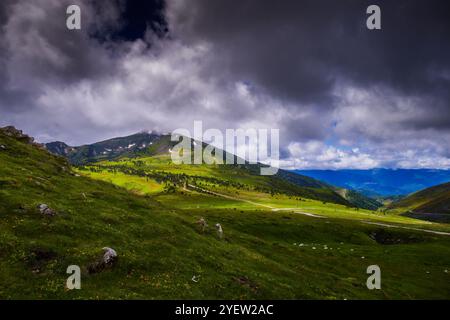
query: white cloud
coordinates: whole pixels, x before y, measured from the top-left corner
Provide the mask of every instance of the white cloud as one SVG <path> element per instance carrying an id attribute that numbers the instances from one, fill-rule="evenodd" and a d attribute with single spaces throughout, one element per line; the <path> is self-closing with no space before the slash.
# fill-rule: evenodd
<path id="1" fill-rule="evenodd" d="M 291 155 L 290 162 L 284 162 L 284 165 L 289 168 L 302 169 L 342 169 L 347 168 L 360 169 L 364 169 L 376 167 L 381 163 L 377 160 L 373 159 L 371 155 L 365 153 L 361 153 L 358 149 L 348 150 L 340 149 L 334 146 L 327 145 L 319 141 L 311 141 L 304 143 L 291 143 L 288 147 Z"/>

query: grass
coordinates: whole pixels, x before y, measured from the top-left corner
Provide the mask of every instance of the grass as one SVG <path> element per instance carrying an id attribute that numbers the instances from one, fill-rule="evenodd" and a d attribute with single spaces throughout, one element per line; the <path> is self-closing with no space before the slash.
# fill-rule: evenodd
<path id="1" fill-rule="evenodd" d="M 279 207 L 294 207 L 298 202 L 301 209 L 325 215 L 328 219 L 316 219 L 291 212 L 275 211 L 246 202 L 180 189 L 170 193 L 162 192 L 163 184 L 140 177 L 129 177 L 121 173 L 73 171 L 65 161 L 34 147 L 0 135 L 0 143 L 8 148 L 0 153 L 0 299 L 326 299 L 448 299 L 450 294 L 450 262 L 450 238 L 411 230 L 384 229 L 379 226 L 363 224 L 359 220 L 372 218 L 408 226 L 426 223 L 402 217 L 388 216 L 305 199 L 299 201 L 288 195 L 273 195 L 253 190 L 236 190 L 232 187 L 220 187 L 221 192 Z M 118 251 L 119 261 L 115 268 L 94 275 L 86 273 L 85 267 L 99 256 L 106 245 Z M 66 267 L 73 264 L 80 265 L 83 270 L 81 290 L 65 290 Z M 379 264 L 382 274 L 382 290 L 367 290 L 365 283 L 367 278 L 366 269 L 370 264 Z M 378 243 L 370 235 L 384 231 L 391 238 L 400 240 L 399 244 L 389 245 Z M 45 202 L 59 214 L 52 218 L 42 216 L 35 207 Z M 203 233 L 194 222 L 203 216 L 211 226 Z M 226 237 L 220 241 L 213 227 L 214 223 L 221 223 Z M 151 170 L 168 170 L 163 163 Z M 427 228 L 445 228 L 437 224 L 426 224 Z M 199 282 L 191 281 L 195 274 Z M 220 188 L 212 182 L 209 187 Z M 194 175 L 208 174 L 203 171 Z"/>

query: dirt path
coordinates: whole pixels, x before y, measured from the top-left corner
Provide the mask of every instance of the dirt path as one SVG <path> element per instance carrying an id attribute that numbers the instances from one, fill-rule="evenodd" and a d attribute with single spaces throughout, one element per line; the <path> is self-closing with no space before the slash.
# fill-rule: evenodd
<path id="1" fill-rule="evenodd" d="M 315 218 L 326 218 L 326 217 L 319 215 L 314 214 L 300 211 L 296 208 L 276 208 L 268 205 L 262 204 L 252 201 L 231 196 L 226 195 L 211 191 L 189 184 L 188 186 L 194 189 L 200 190 L 200 191 L 219 196 L 225 198 L 238 201 L 249 203 L 258 206 L 264 207 L 270 209 L 275 212 L 282 211 L 292 211 L 295 213 Z M 415 231 L 420 231 L 434 234 L 439 235 L 443 235 L 450 236 L 450 233 L 417 228 L 407 227 L 382 223 L 361 220 L 361 223 L 365 224 L 376 225 L 385 227 L 390 228 L 398 228 Z M 185 189 L 187 191 L 191 190 Z"/>
<path id="2" fill-rule="evenodd" d="M 434 234 L 441 235 L 445 235 L 450 236 L 450 233 L 446 232 L 436 231 L 425 229 L 416 228 L 399 226 L 397 225 L 393 225 L 384 223 L 380 223 L 367 221 L 360 221 L 365 224 L 376 225 L 391 228 L 398 228 L 416 231 L 420 231 Z"/>
<path id="3" fill-rule="evenodd" d="M 325 217 L 318 215 L 310 213 L 299 211 L 295 208 L 276 208 L 268 205 L 262 204 L 248 200 L 230 196 L 211 191 L 192 185 L 189 184 L 188 186 L 195 189 L 218 196 L 229 199 L 248 203 L 258 206 L 264 207 L 276 212 L 279 211 L 291 210 L 295 213 L 300 214 L 311 217 L 318 218 L 325 218 Z"/>

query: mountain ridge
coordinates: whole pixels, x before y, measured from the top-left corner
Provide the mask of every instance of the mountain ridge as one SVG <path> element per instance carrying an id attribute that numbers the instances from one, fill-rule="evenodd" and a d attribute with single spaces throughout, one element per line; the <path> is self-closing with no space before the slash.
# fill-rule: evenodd
<path id="1" fill-rule="evenodd" d="M 92 164 L 103 161 L 114 161 L 127 158 L 136 159 L 161 155 L 169 156 L 171 149 L 179 142 L 171 141 L 171 135 L 158 134 L 143 132 L 127 136 L 108 139 L 88 145 L 73 147 L 69 146 L 63 142 L 53 142 L 45 144 L 46 149 L 53 154 L 67 158 L 69 162 L 76 166 L 82 166 Z M 281 169 L 273 176 L 266 176 L 265 188 L 271 186 L 274 192 L 285 192 L 295 194 L 296 192 L 308 198 L 347 205 L 351 207 L 357 205 L 341 196 L 332 186 L 312 178 L 300 175 Z M 244 161 L 244 164 L 235 164 L 231 166 L 237 170 L 241 170 L 243 175 L 252 174 L 250 175 L 259 176 L 261 167 L 267 166 L 259 163 L 255 164 L 250 164 Z M 224 164 L 225 168 L 231 167 Z M 205 148 L 208 145 L 203 143 Z M 236 161 L 237 156 L 233 155 Z M 224 150 L 224 158 L 226 153 Z M 237 174 L 234 178 L 238 178 Z"/>
<path id="2" fill-rule="evenodd" d="M 331 184 L 340 187 L 353 190 L 373 198 L 380 198 L 388 196 L 393 196 L 406 195 L 419 190 L 450 181 L 450 170 L 438 169 L 398 169 L 377 168 L 373 169 L 360 170 L 352 169 L 330 170 L 295 170 L 294 172 L 314 178 Z"/>
<path id="3" fill-rule="evenodd" d="M 450 182 L 449 182 L 421 190 L 411 194 L 405 198 L 391 204 L 388 208 L 391 209 L 399 209 L 415 213 L 426 213 L 450 214 Z"/>

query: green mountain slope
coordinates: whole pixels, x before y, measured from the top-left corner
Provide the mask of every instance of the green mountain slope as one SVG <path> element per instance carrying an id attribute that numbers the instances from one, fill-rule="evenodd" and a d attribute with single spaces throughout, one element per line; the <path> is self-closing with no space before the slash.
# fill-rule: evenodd
<path id="1" fill-rule="evenodd" d="M 446 183 L 444 184 L 438 185 L 412 194 L 405 198 L 404 198 L 397 202 L 392 203 L 388 208 L 396 209 L 400 209 L 407 210 L 419 213 L 450 213 L 450 183 Z"/>
<path id="2" fill-rule="evenodd" d="M 450 237 L 420 232 L 420 228 L 425 227 L 448 232 L 445 226 L 428 224 L 398 216 L 386 216 L 362 210 L 357 212 L 344 206 L 305 199 L 300 201 L 287 195 L 271 195 L 260 191 L 240 189 L 228 198 L 196 191 L 192 189 L 154 190 L 150 177 L 146 186 L 155 193 L 143 193 L 131 191 L 128 185 L 121 186 L 85 176 L 107 174 L 109 178 L 122 179 L 123 172 L 96 172 L 89 165 L 83 170 L 74 170 L 64 158 L 52 155 L 25 136 L 9 135 L 0 130 L 0 299 L 304 299 L 428 299 L 449 298 L 448 274 L 443 271 L 450 263 Z M 113 267 L 98 273 L 88 273 L 88 266 L 98 259 L 103 247 L 111 247 L 118 252 L 118 263 Z M 366 267 L 371 264 L 382 264 L 383 290 L 366 290 Z M 69 265 L 79 265 L 82 271 L 81 290 L 67 290 L 65 286 L 68 275 L 66 271 Z M 362 223 L 362 219 L 396 224 L 416 230 L 388 228 Z M 57 213 L 54 217 L 43 215 L 36 207 L 44 203 Z M 225 231 L 222 239 L 218 237 L 213 226 L 219 222 Z M 196 222 L 204 217 L 210 226 L 203 232 Z M 322 218 L 298 213 L 302 211 L 320 214 Z M 206 180 L 200 182 L 206 187 L 215 183 Z M 147 177 L 133 176 L 141 184 Z M 161 167 L 165 161 L 163 156 L 157 166 Z M 175 174 L 179 168 L 172 168 L 171 173 Z M 247 195 L 251 201 L 243 202 Z M 285 209 L 297 205 L 297 209 Z M 223 192 L 232 192 L 230 187 Z M 273 211 L 270 206 L 280 208 Z M 126 182 L 132 175 L 126 175 Z"/>
<path id="3" fill-rule="evenodd" d="M 117 138 L 79 147 L 70 147 L 63 143 L 57 142 L 46 144 L 46 148 L 51 152 L 66 157 L 73 165 L 91 165 L 91 169 L 95 162 L 105 169 L 105 165 L 112 170 L 125 172 L 131 170 L 134 175 L 149 175 L 151 171 L 159 171 L 160 183 L 163 175 L 173 177 L 173 168 L 178 175 L 195 176 L 196 181 L 214 178 L 217 184 L 225 185 L 233 184 L 250 189 L 258 190 L 269 193 L 279 193 L 351 206 L 355 206 L 342 197 L 331 187 L 314 179 L 283 170 L 279 170 L 275 176 L 260 176 L 260 170 L 263 165 L 259 164 L 223 165 L 192 165 L 170 166 L 170 150 L 178 143 L 171 141 L 171 135 L 161 135 L 145 133 L 140 133 L 130 136 Z M 178 186 L 184 183 L 183 179 L 178 179 Z M 224 160 L 228 154 L 224 152 Z M 236 163 L 237 157 L 232 155 Z M 203 149 L 208 145 L 204 142 Z"/>
<path id="4" fill-rule="evenodd" d="M 359 208 L 361 208 L 371 210 L 376 210 L 382 207 L 384 205 L 375 199 L 371 198 L 370 198 L 362 194 L 352 190 L 336 188 L 338 194 L 339 194 L 345 199 L 353 205 Z"/>

